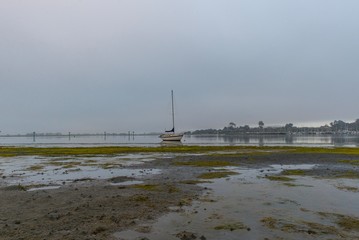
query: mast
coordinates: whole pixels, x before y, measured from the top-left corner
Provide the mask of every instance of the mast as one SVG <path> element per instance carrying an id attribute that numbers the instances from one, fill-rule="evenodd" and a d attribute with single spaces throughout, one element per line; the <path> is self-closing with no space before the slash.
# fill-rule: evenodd
<path id="1" fill-rule="evenodd" d="M 173 94 L 173 90 L 171 90 L 172 105 L 172 116 L 173 128 L 173 132 L 175 132 L 175 128 L 174 117 L 174 109 Z"/>

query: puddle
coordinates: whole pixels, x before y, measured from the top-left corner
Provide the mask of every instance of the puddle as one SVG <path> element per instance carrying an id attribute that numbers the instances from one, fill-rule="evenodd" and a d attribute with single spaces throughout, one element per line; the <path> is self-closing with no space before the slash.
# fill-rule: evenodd
<path id="1" fill-rule="evenodd" d="M 9 181 L 10 184 L 20 183 L 25 185 L 30 184 L 53 184 L 65 182 L 71 182 L 75 180 L 82 179 L 106 179 L 119 176 L 130 177 L 141 177 L 152 174 L 157 174 L 161 172 L 157 169 L 101 169 L 93 167 L 81 167 L 80 171 L 76 171 L 72 172 L 67 170 L 50 170 L 45 172 L 41 174 L 30 175 L 26 174 L 21 176 L 21 178 L 14 181 Z"/>
<path id="2" fill-rule="evenodd" d="M 51 157 L 25 156 L 2 158 L 0 156 L 0 177 L 3 179 L 0 182 L 0 187 L 20 184 L 24 185 L 39 184 L 47 185 L 56 184 L 61 184 L 84 178 L 101 179 L 111 178 L 120 176 L 129 177 L 136 177 L 141 178 L 147 175 L 155 174 L 159 174 L 161 170 L 155 169 L 128 169 L 132 166 L 138 166 L 147 162 L 159 159 L 164 159 L 173 158 L 177 156 L 182 156 L 195 155 L 197 154 L 179 153 L 140 153 L 136 154 L 121 154 L 111 157 L 107 156 L 79 157 L 69 156 Z"/>
<path id="3" fill-rule="evenodd" d="M 229 167 L 230 171 L 236 171 L 241 174 L 222 179 L 218 179 L 211 183 L 199 184 L 207 188 L 200 200 L 193 202 L 192 206 L 184 207 L 179 211 L 171 212 L 161 217 L 157 221 L 149 223 L 151 231 L 144 233 L 137 228 L 113 234 L 116 239 L 126 240 L 145 239 L 165 239 L 172 240 L 184 239 L 205 239 L 209 240 L 266 239 L 337 239 L 336 232 L 323 233 L 318 230 L 320 226 L 337 229 L 347 239 L 355 239 L 359 238 L 359 232 L 344 231 L 328 218 L 324 218 L 317 212 L 327 212 L 353 216 L 359 219 L 359 193 L 339 190 L 335 185 L 335 180 L 318 179 L 308 176 L 293 176 L 296 187 L 289 187 L 278 181 L 271 181 L 265 178 L 265 174 L 277 174 L 284 170 L 295 169 L 300 169 L 304 170 L 313 168 L 318 165 L 304 165 L 273 165 L 267 168 L 255 169 L 249 169 Z M 341 183 L 346 185 L 351 184 L 355 181 L 358 187 L 359 180 L 345 180 L 341 179 Z M 189 238 L 182 237 L 184 232 L 192 234 Z"/>
<path id="4" fill-rule="evenodd" d="M 159 154 L 130 154 L 126 155 L 120 155 L 113 157 L 65 157 L 39 157 L 33 156 L 6 158 L 0 158 L 0 165 L 2 181 L 0 182 L 0 186 L 17 185 L 56 185 L 74 181 L 81 179 L 105 179 L 122 176 L 124 177 L 141 178 L 146 176 L 160 173 L 160 169 L 129 169 L 129 167 L 142 164 L 148 161 L 152 161 L 162 156 Z"/>
<path id="5" fill-rule="evenodd" d="M 27 191 L 34 191 L 45 190 L 49 190 L 58 189 L 62 186 L 45 186 L 43 187 L 37 187 L 28 189 Z"/>
<path id="6" fill-rule="evenodd" d="M 270 167 L 276 170 L 309 170 L 314 168 L 319 165 L 315 164 L 308 164 L 292 165 L 285 165 L 273 164 L 275 165 L 270 165 Z"/>

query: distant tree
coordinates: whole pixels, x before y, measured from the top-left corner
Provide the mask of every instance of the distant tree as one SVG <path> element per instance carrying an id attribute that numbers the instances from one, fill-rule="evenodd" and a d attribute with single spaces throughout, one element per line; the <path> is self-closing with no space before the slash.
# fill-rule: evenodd
<path id="1" fill-rule="evenodd" d="M 291 123 L 289 123 L 285 125 L 285 129 L 287 132 L 291 132 L 293 127 L 293 124 Z"/>
<path id="2" fill-rule="evenodd" d="M 335 120 L 335 121 L 330 123 L 331 126 L 333 131 L 338 131 L 345 130 L 347 129 L 347 125 L 344 121 L 340 120 Z"/>
<path id="3" fill-rule="evenodd" d="M 263 121 L 259 121 L 258 124 L 260 129 L 263 129 L 264 125 L 264 122 Z"/>
<path id="4" fill-rule="evenodd" d="M 358 131 L 359 129 L 359 119 L 355 119 L 357 120 L 354 122 L 355 127 L 355 131 Z"/>
<path id="5" fill-rule="evenodd" d="M 236 128 L 236 124 L 234 122 L 230 122 L 228 126 L 228 128 L 230 128 L 231 129 Z"/>
<path id="6" fill-rule="evenodd" d="M 204 134 L 217 134 L 218 132 L 218 130 L 214 129 L 206 129 L 202 130 L 196 130 L 191 133 L 192 134 L 196 135 L 197 133 L 197 135 Z"/>

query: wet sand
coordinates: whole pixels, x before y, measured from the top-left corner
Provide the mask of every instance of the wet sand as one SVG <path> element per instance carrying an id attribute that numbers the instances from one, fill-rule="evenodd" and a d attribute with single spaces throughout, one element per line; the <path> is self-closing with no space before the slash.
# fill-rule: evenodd
<path id="1" fill-rule="evenodd" d="M 295 239 L 355 239 L 359 237 L 359 213 L 351 210 L 349 205 L 336 208 L 328 204 L 328 210 L 317 207 L 327 200 L 303 197 L 313 187 L 309 187 L 311 179 L 315 188 L 315 179 L 320 179 L 339 190 L 333 194 L 348 194 L 354 199 L 358 198 L 359 178 L 358 154 L 296 153 L 272 151 L 257 153 L 239 151 L 201 154 L 175 154 L 175 153 L 139 155 L 126 158 L 127 155 L 113 156 L 99 156 L 95 158 L 71 157 L 60 159 L 49 157 L 19 157 L 1 158 L 0 173 L 0 239 L 169 239 L 169 235 L 174 239 L 234 239 L 239 236 L 248 239 L 286 239 L 291 236 Z M 284 176 L 282 166 L 303 164 L 312 166 L 302 171 L 289 172 Z M 261 194 L 255 187 L 264 185 L 269 188 Z M 221 201 L 232 194 L 236 203 Z M 12 171 L 5 171 L 5 166 L 18 164 Z M 207 175 L 218 172 L 234 172 L 228 175 Z M 241 190 L 237 192 L 218 191 L 232 188 Z M 283 197 L 283 191 L 292 191 L 290 197 Z M 165 233 L 157 234 L 164 226 L 170 231 Z M 275 213 L 278 209 L 284 210 L 281 216 Z M 285 189 L 281 192 L 273 191 L 279 187 Z M 178 222 L 173 226 L 163 225 L 172 222 Z M 344 197 L 335 204 L 339 204 L 348 198 Z M 257 175 L 245 175 L 254 170 Z M 344 225 L 347 219 L 353 225 Z M 285 216 L 285 209 L 292 210 Z M 50 185 L 55 189 L 45 189 Z M 95 172 L 104 176 L 96 176 Z M 274 180 L 269 176 L 277 176 Z M 286 177 L 293 180 L 285 181 Z M 52 175 L 65 177 L 52 177 Z M 95 169 L 101 169 L 101 173 Z"/>

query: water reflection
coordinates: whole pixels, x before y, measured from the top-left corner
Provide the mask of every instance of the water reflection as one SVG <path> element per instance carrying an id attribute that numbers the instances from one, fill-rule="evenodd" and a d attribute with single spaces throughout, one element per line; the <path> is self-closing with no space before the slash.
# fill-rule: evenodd
<path id="1" fill-rule="evenodd" d="M 212 144 L 216 143 L 220 144 L 223 143 L 231 145 L 252 145 L 261 146 L 284 145 L 282 146 L 290 145 L 294 145 L 335 146 L 354 146 L 359 147 L 359 136 L 335 135 L 303 135 L 299 136 L 293 135 L 237 135 L 235 136 L 187 136 L 187 142 L 203 144 Z"/>
<path id="2" fill-rule="evenodd" d="M 185 135 L 179 144 L 190 145 L 239 145 L 262 146 L 340 146 L 359 147 L 359 135 L 286 135 L 237 135 L 229 136 L 213 135 L 209 136 L 199 135 Z M 162 143 L 158 135 L 135 135 L 132 131 L 127 135 L 111 135 L 106 133 L 99 135 L 87 136 L 75 135 L 71 133 L 67 136 L 36 136 L 36 140 L 35 142 L 33 136 L 23 137 L 6 137 L 4 136 L 0 137 L 0 145 L 20 146 L 33 145 L 39 146 L 43 145 L 48 146 L 65 146 L 88 145 L 107 145 L 112 146 L 116 145 L 137 146 L 154 146 L 169 145 L 166 143 Z"/>

